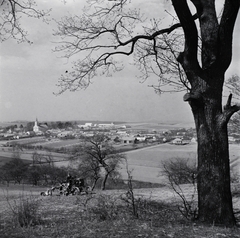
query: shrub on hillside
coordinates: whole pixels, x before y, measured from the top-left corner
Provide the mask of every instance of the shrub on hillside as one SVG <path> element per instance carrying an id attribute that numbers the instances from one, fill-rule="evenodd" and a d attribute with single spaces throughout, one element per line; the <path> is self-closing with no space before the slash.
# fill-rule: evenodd
<path id="1" fill-rule="evenodd" d="M 197 218 L 198 214 L 198 209 L 196 204 L 197 186 L 196 187 L 197 170 L 196 166 L 194 163 L 190 163 L 188 159 L 178 158 L 174 158 L 170 160 L 163 163 L 163 169 L 162 174 L 167 178 L 170 188 L 178 195 L 182 202 L 181 203 L 178 207 L 179 211 L 181 212 L 184 217 L 190 220 L 194 220 Z M 193 187 L 192 193 L 188 199 L 188 197 L 184 192 L 182 186 L 184 184 L 191 184 L 189 185 Z"/>
<path id="2" fill-rule="evenodd" d="M 13 206 L 9 204 L 12 212 L 12 220 L 15 226 L 28 227 L 37 225 L 41 223 L 41 221 L 39 213 L 39 202 L 31 196 L 26 197 L 26 195 L 21 195 L 17 202 L 15 199 Z"/>
<path id="3" fill-rule="evenodd" d="M 171 160 L 163 162 L 163 169 L 162 174 L 168 179 L 170 183 L 173 183 L 177 185 L 184 184 L 194 184 L 196 179 L 197 172 L 197 168 L 195 163 L 190 163 L 189 159 L 179 158 L 172 158 Z"/>

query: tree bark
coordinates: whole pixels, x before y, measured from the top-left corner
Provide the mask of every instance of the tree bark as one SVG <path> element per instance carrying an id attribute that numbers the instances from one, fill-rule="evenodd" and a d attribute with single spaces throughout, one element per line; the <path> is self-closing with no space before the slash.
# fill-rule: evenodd
<path id="1" fill-rule="evenodd" d="M 228 226 L 232 226 L 236 224 L 233 212 L 232 200 L 230 184 L 230 176 L 227 133 L 226 126 L 222 128 L 216 127 L 209 132 L 208 125 L 211 119 L 207 117 L 205 123 L 196 124 L 198 132 L 198 174 L 197 179 L 198 183 L 198 198 L 199 216 L 199 220 L 205 222 L 215 224 L 223 224 Z M 204 120 L 204 115 L 198 115 Z"/>
<path id="2" fill-rule="evenodd" d="M 198 172 L 197 177 L 198 199 L 198 217 L 200 221 L 212 224 L 223 224 L 227 226 L 234 226 L 236 222 L 233 212 L 232 198 L 231 194 L 230 179 L 228 136 L 227 127 L 228 118 L 223 116 L 221 98 L 221 93 L 214 93 L 207 84 L 202 84 L 201 93 L 197 99 L 189 97 L 188 100 L 190 103 L 193 113 L 196 127 L 198 144 Z"/>

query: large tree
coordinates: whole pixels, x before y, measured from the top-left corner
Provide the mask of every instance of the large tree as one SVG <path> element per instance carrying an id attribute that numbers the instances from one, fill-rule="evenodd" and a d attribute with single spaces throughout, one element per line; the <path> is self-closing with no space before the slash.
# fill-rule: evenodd
<path id="1" fill-rule="evenodd" d="M 230 184 L 229 153 L 227 125 L 232 115 L 240 109 L 238 105 L 232 105 L 232 93 L 227 100 L 226 106 L 222 107 L 222 95 L 225 73 L 232 61 L 232 51 L 233 31 L 240 4 L 240 0 L 225 0 L 218 16 L 214 0 L 170 0 L 177 17 L 173 16 L 172 23 L 169 27 L 162 27 L 160 19 L 152 19 L 150 23 L 140 14 L 139 10 L 132 8 L 134 1 L 122 0 L 92 0 L 82 16 L 69 16 L 62 19 L 59 23 L 57 35 L 63 38 L 62 42 L 56 50 L 66 52 L 66 57 L 80 57 L 73 64 L 73 70 L 62 75 L 59 85 L 61 88 L 60 93 L 68 90 L 72 91 L 89 86 L 92 78 L 100 73 L 105 74 L 111 71 L 116 71 L 122 69 L 122 64 L 118 62 L 124 56 L 133 56 L 145 80 L 152 74 L 158 79 L 158 86 L 152 85 L 160 92 L 172 90 L 177 91 L 188 90 L 183 99 L 191 105 L 196 127 L 198 144 L 198 172 L 197 176 L 198 190 L 198 217 L 200 221 L 212 224 L 223 224 L 227 226 L 235 225 Z M 160 8 L 164 5 L 159 1 L 155 6 Z"/>

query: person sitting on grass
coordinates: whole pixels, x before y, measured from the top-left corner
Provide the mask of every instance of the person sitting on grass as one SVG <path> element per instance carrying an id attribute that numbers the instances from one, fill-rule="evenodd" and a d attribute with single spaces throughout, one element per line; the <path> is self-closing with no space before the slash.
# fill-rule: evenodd
<path id="1" fill-rule="evenodd" d="M 73 183 L 73 177 L 69 174 L 68 173 L 67 179 L 68 180 L 66 180 L 68 185 L 67 188 L 66 196 L 69 196 L 67 195 L 71 194 Z"/>

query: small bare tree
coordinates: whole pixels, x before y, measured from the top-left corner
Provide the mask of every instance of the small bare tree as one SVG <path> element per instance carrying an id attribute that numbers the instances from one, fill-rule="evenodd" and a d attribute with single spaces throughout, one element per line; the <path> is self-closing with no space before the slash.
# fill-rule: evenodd
<path id="1" fill-rule="evenodd" d="M 77 159 L 82 160 L 81 164 L 86 167 L 86 171 L 93 173 L 95 184 L 99 178 L 99 176 L 103 175 L 103 178 L 101 188 L 103 190 L 105 190 L 107 179 L 115 173 L 117 172 L 117 169 L 121 162 L 124 157 L 124 155 L 117 152 L 113 146 L 109 144 L 108 138 L 104 134 L 100 134 L 90 137 L 86 137 L 84 145 L 79 146 L 77 149 L 78 150 L 73 157 L 73 159 Z M 87 164 L 83 164 L 87 160 Z M 86 158 L 83 161 L 82 158 Z"/>
<path id="2" fill-rule="evenodd" d="M 81 156 L 81 159 L 79 160 L 78 167 L 78 171 L 81 175 L 83 178 L 87 178 L 90 180 L 91 184 L 91 190 L 93 191 L 97 183 L 101 177 L 100 170 L 101 172 L 101 167 L 99 166 L 99 162 L 91 156 L 85 155 L 87 156 Z"/>
<path id="3" fill-rule="evenodd" d="M 160 175 L 164 175 L 166 177 L 170 187 L 180 198 L 182 201 L 182 206 L 178 207 L 180 212 L 188 219 L 192 219 L 192 220 L 197 218 L 197 207 L 196 203 L 197 187 L 196 188 L 197 171 L 196 164 L 192 163 L 187 159 L 179 158 L 175 158 L 168 161 L 164 161 L 163 164 L 163 170 Z M 193 191 L 190 198 L 186 195 L 185 194 L 183 190 L 181 185 L 183 185 L 184 184 L 189 184 L 193 187 Z"/>
<path id="4" fill-rule="evenodd" d="M 127 181 L 128 189 L 126 193 L 126 198 L 124 200 L 131 205 L 132 209 L 133 216 L 137 218 L 138 216 L 138 209 L 136 204 L 136 200 L 134 194 L 132 180 L 132 170 L 130 170 L 128 164 L 127 159 L 126 161 L 126 169 L 128 178 Z"/>

